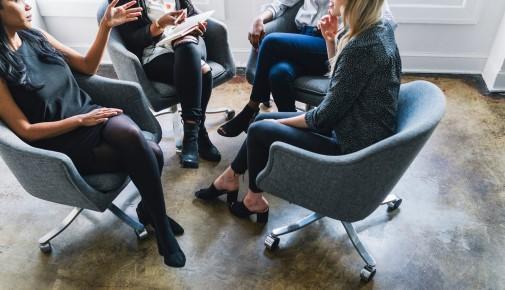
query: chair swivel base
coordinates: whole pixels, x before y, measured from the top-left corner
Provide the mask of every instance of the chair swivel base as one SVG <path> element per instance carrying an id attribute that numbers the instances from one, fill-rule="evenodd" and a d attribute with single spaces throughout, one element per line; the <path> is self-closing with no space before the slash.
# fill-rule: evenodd
<path id="1" fill-rule="evenodd" d="M 48 254 L 52 252 L 52 248 L 51 241 L 53 239 L 63 232 L 77 217 L 84 209 L 75 207 L 70 213 L 60 224 L 38 240 L 39 245 L 39 249 L 44 253 Z M 129 216 L 116 206 L 113 204 L 111 204 L 108 209 L 121 220 L 133 229 L 135 234 L 139 240 L 144 240 L 148 237 L 148 233 L 145 227 L 141 223 Z"/>
<path id="2" fill-rule="evenodd" d="M 352 224 L 347 222 L 342 222 L 343 225 L 354 247 L 366 264 L 360 272 L 360 277 L 363 282 L 367 282 L 373 279 L 376 273 L 376 263 L 373 257 L 369 253 L 366 247 L 360 240 Z M 266 238 L 264 242 L 265 247 L 269 250 L 272 251 L 276 250 L 279 246 L 280 240 L 279 236 L 284 235 L 299 230 L 324 217 L 323 215 L 317 213 L 313 213 L 290 225 L 274 229 Z M 388 207 L 387 211 L 390 212 L 398 209 L 402 201 L 402 199 L 393 194 L 389 194 L 381 204 L 389 206 Z"/>

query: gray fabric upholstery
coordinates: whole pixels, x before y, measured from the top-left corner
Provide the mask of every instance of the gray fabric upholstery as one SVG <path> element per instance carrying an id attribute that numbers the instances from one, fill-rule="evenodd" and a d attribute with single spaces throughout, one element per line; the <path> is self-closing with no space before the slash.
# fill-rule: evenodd
<path id="1" fill-rule="evenodd" d="M 41 199 L 71 206 L 98 211 L 104 211 L 128 183 L 129 179 L 125 173 L 109 174 L 100 174 L 88 176 L 81 176 L 68 156 L 58 152 L 41 149 L 30 146 L 13 133 L 4 123 L 0 122 L 0 155 L 24 189 L 32 195 Z M 145 97 L 137 84 L 121 81 L 111 80 L 96 76 L 89 76 L 75 75 L 81 88 L 87 92 L 98 105 L 121 108 L 145 131 L 143 135 L 152 140 L 159 141 L 161 136 L 161 128 L 152 114 L 146 104 Z"/>
<path id="2" fill-rule="evenodd" d="M 439 88 L 427 81 L 415 81 L 401 86 L 399 102 L 397 126 L 398 130 L 396 134 L 362 150 L 347 155 L 337 156 L 327 156 L 314 153 L 277 141 L 271 146 L 269 160 L 266 167 L 257 178 L 257 184 L 265 191 L 320 214 L 346 222 L 354 222 L 365 218 L 377 208 L 393 188 L 419 152 L 443 116 L 445 109 L 445 96 Z"/>
<path id="3" fill-rule="evenodd" d="M 139 60 L 134 54 L 127 50 L 117 30 L 112 28 L 108 45 L 108 51 L 114 67 L 119 79 L 134 82 L 140 84 L 146 95 L 153 110 L 157 112 L 177 104 L 180 102 L 174 86 L 161 83 L 151 82 L 147 77 Z M 208 24 L 207 31 L 204 37 L 205 43 L 207 50 L 207 61 L 212 69 L 214 87 L 219 85 L 234 77 L 236 70 L 228 42 L 226 25 L 214 19 L 208 19 Z M 99 22 L 102 18 L 108 1 L 104 0 L 98 9 L 97 16 Z"/>
<path id="4" fill-rule="evenodd" d="M 296 100 L 308 104 L 312 106 L 318 106 L 326 95 L 327 93 L 330 80 L 327 76 L 301 76 L 294 81 L 294 86 L 296 93 Z"/>

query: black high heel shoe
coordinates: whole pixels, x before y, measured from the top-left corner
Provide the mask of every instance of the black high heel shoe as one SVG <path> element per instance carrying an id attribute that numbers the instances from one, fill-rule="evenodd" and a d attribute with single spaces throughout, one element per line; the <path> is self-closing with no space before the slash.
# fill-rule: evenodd
<path id="1" fill-rule="evenodd" d="M 145 226 L 150 226 L 155 230 L 156 230 L 155 226 L 151 219 L 149 215 L 144 211 L 142 202 L 140 202 L 137 207 L 136 210 L 139 221 Z M 166 217 L 168 221 L 172 231 L 176 236 L 183 235 L 184 231 L 183 227 L 174 220 L 167 215 Z"/>
<path id="2" fill-rule="evenodd" d="M 267 210 L 263 212 L 253 212 L 248 209 L 244 204 L 243 202 L 233 202 L 229 207 L 230 212 L 234 215 L 240 218 L 248 218 L 252 215 L 256 214 L 256 223 L 266 224 L 268 221 L 269 212 L 269 208 L 265 209 Z"/>
<path id="3" fill-rule="evenodd" d="M 247 132 L 250 123 L 252 122 L 259 111 L 259 109 L 254 109 L 247 105 L 246 105 L 243 110 L 232 119 L 220 127 L 219 127 L 217 131 L 221 136 L 228 137 L 235 137 L 243 132 Z"/>
<path id="4" fill-rule="evenodd" d="M 202 189 L 196 192 L 195 191 L 195 196 L 200 199 L 205 200 L 212 200 L 216 198 L 221 195 L 226 194 L 227 196 L 227 203 L 230 205 L 235 202 L 237 201 L 238 193 L 238 189 L 236 190 L 231 191 L 223 190 L 219 190 L 215 187 L 213 183 L 211 183 L 211 184 L 208 188 Z"/>

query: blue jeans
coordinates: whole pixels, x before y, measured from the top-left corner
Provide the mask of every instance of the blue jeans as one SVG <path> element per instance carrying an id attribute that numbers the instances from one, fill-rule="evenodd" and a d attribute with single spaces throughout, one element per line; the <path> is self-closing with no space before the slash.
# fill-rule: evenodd
<path id="1" fill-rule="evenodd" d="M 272 33 L 266 36 L 262 41 L 259 51 L 255 78 L 250 99 L 257 102 L 264 102 L 269 100 L 271 92 L 279 111 L 284 112 L 296 112 L 293 85 L 294 80 L 301 75 L 313 75 L 320 76 L 328 72 L 328 62 L 326 46 L 324 39 L 320 36 L 314 36 L 313 32 L 302 31 L 307 34 L 283 33 Z"/>
<path id="2" fill-rule="evenodd" d="M 257 116 L 255 120 L 249 127 L 247 137 L 240 150 L 230 166 L 237 174 L 243 174 L 249 169 L 249 188 L 254 192 L 263 192 L 256 184 L 256 178 L 260 172 L 266 166 L 268 159 L 270 146 L 276 141 L 281 141 L 312 152 L 328 155 L 337 155 L 341 154 L 340 147 L 334 135 L 330 132 L 320 132 L 309 129 L 304 129 L 296 128 L 275 122 L 267 121 L 262 121 L 265 119 L 280 119 L 287 118 L 303 114 L 303 112 L 277 112 L 273 113 L 263 113 Z"/>

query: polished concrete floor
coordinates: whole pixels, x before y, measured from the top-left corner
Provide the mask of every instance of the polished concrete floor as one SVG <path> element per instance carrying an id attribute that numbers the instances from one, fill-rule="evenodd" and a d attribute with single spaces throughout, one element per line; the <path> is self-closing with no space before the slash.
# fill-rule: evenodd
<path id="1" fill-rule="evenodd" d="M 157 253 L 154 238 L 138 242 L 133 232 L 110 213 L 85 212 L 60 236 L 53 241 L 53 252 L 49 255 L 41 253 L 37 246 L 37 239 L 62 220 L 71 209 L 66 207 L 33 198 L 23 190 L 0 159 L 0 289 L 298 289 L 505 289 L 505 99 L 493 98 L 480 95 L 472 84 L 457 78 L 427 78 L 444 89 L 448 102 L 447 113 L 437 130 L 394 190 L 404 201 L 399 211 L 389 214 L 383 206 L 355 227 L 377 261 L 377 274 L 371 283 L 360 283 L 359 272 L 364 264 L 349 241 L 341 224 L 335 220 L 324 219 L 303 230 L 283 237 L 278 252 L 265 251 L 263 244 L 264 237 L 270 230 L 306 215 L 308 211 L 271 196 L 267 196 L 271 203 L 270 222 L 264 227 L 232 217 L 223 202 L 204 203 L 194 198 L 193 191 L 209 184 L 231 161 L 244 137 L 226 139 L 216 134 L 215 129 L 224 119 L 222 115 L 209 117 L 208 124 L 212 138 L 223 153 L 223 160 L 218 164 L 202 162 L 199 170 L 180 169 L 175 153 L 173 135 L 169 127 L 170 116 L 159 118 L 165 132 L 162 144 L 166 163 L 162 177 L 169 214 L 185 227 L 186 233 L 178 239 L 188 258 L 186 268 L 178 269 L 165 267 Z M 214 91 L 211 106 L 224 105 L 240 109 L 247 99 L 250 88 L 240 77 Z M 120 197 L 117 204 L 132 214 L 139 199 L 131 190 Z M 422 78 L 408 75 L 406 81 Z"/>

